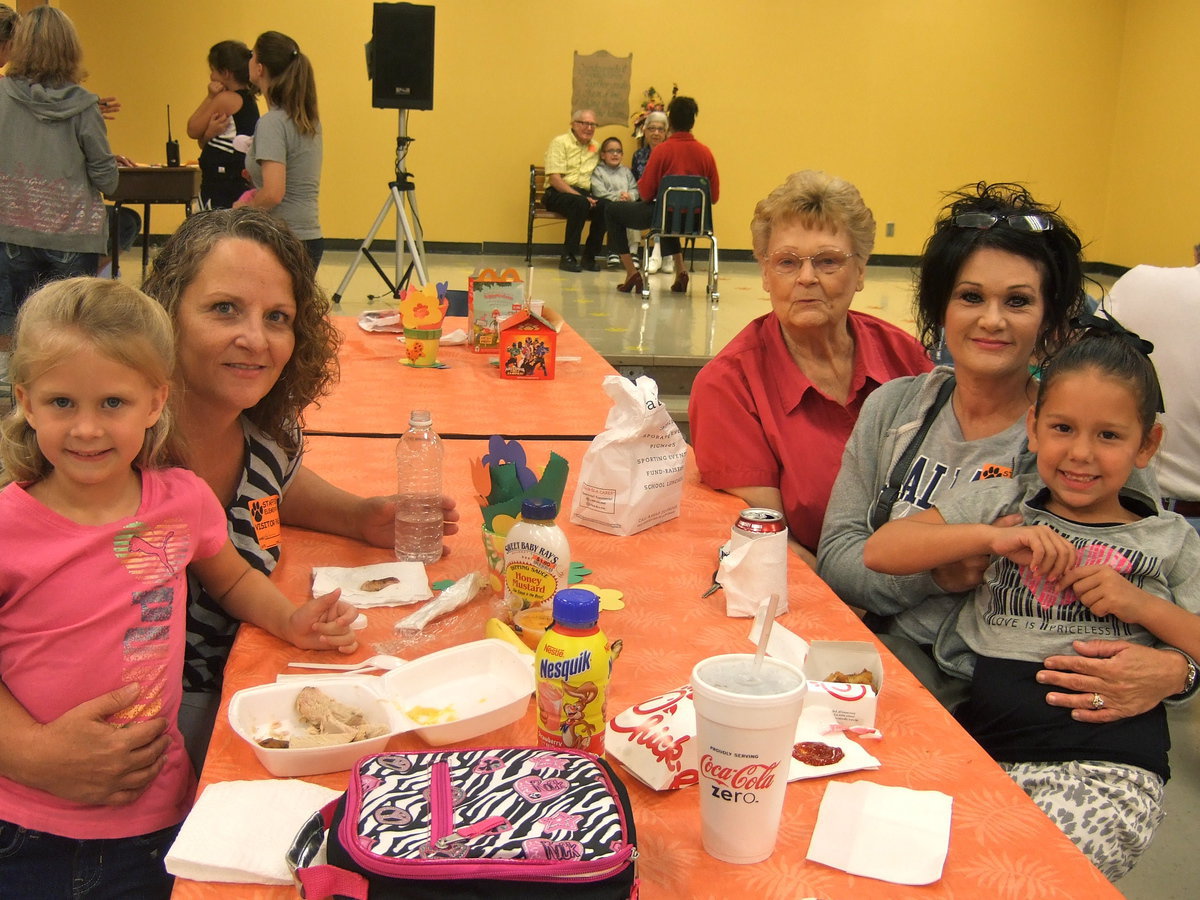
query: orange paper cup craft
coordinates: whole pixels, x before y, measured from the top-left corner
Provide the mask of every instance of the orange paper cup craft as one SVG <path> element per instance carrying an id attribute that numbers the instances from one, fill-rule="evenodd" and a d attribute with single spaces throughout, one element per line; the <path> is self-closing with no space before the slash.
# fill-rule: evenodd
<path id="1" fill-rule="evenodd" d="M 402 297 L 399 308 L 405 339 L 405 353 L 410 365 L 427 367 L 436 365 L 438 348 L 442 331 L 441 326 L 448 307 L 448 300 L 427 294 L 423 290 L 409 289 Z"/>

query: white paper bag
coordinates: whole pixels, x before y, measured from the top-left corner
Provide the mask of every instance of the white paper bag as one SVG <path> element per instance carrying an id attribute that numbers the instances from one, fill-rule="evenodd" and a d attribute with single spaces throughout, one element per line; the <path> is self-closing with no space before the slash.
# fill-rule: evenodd
<path id="1" fill-rule="evenodd" d="M 604 378 L 603 389 L 614 401 L 603 432 L 593 439 L 584 457 L 572 505 L 571 521 L 609 534 L 630 535 L 679 516 L 687 445 L 665 406 L 659 401 L 657 384 L 647 376 L 639 377 L 635 383 L 622 376 L 612 375 Z"/>

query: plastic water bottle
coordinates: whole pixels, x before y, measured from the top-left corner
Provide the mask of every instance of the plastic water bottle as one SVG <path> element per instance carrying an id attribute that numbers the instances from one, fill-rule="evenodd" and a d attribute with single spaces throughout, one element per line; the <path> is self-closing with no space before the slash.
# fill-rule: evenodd
<path id="1" fill-rule="evenodd" d="M 443 449 L 440 439 L 432 429 L 431 413 L 426 410 L 413 410 L 410 415 L 409 428 L 401 437 L 397 446 L 397 495 L 395 521 L 395 554 L 400 561 L 437 562 L 442 556 L 443 518 L 441 503 Z"/>

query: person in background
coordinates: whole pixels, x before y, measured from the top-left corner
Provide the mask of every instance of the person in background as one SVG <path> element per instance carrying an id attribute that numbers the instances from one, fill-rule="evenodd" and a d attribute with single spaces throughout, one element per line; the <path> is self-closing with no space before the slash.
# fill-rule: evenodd
<path id="1" fill-rule="evenodd" d="M 1164 507 L 1184 515 L 1194 527 L 1200 530 L 1200 394 L 1196 390 L 1198 367 L 1193 337 L 1200 332 L 1200 261 L 1197 266 L 1177 267 L 1136 266 L 1120 277 L 1112 287 L 1106 300 L 1106 306 L 1117 319 L 1154 344 L 1154 361 L 1162 383 L 1165 412 L 1161 417 L 1164 428 L 1163 442 L 1158 454 L 1155 472 L 1162 492 Z"/>
<path id="2" fill-rule="evenodd" d="M 253 571 L 230 543 L 222 510 L 206 483 L 187 470 L 164 467 L 170 418 L 165 406 L 174 359 L 172 324 L 161 306 L 131 287 L 109 279 L 77 278 L 55 281 L 28 298 L 19 318 L 11 372 L 18 403 L 0 431 L 0 531 L 5 552 L 0 560 L 0 707 L 6 740 L 62 763 L 69 748 L 50 742 L 56 721 L 103 689 L 125 699 L 123 706 L 92 725 L 91 741 L 102 746 L 108 733 L 165 719 L 170 737 L 161 767 L 142 795 L 118 808 L 68 798 L 0 777 L 0 883 L 6 896 L 70 900 L 85 895 L 167 898 L 173 881 L 163 868 L 163 858 L 192 802 L 196 779 L 173 720 L 180 704 L 187 589 L 185 570 L 200 579 L 230 613 L 255 621 L 299 647 L 321 649 L 357 643 L 350 625 L 358 612 L 335 592 L 296 609 L 262 573 Z"/>
<path id="3" fill-rule="evenodd" d="M 816 171 L 800 171 L 757 204 L 751 226 L 753 245 L 773 311 L 752 321 L 696 375 L 689 403 L 691 434 L 701 478 L 707 485 L 740 496 L 748 506 L 771 508 L 785 513 L 791 549 L 812 565 L 826 507 L 846 442 L 869 395 L 894 378 L 926 372 L 932 367 L 924 347 L 902 330 L 873 316 L 849 310 L 855 294 L 863 288 L 867 262 L 875 242 L 876 221 L 855 186 L 840 178 Z"/>
<path id="4" fill-rule="evenodd" d="M 242 41 L 224 40 L 212 46 L 207 57 L 210 77 L 206 96 L 188 120 L 187 135 L 198 142 L 201 148 L 199 164 L 202 173 L 201 200 L 205 208 L 230 208 L 251 186 L 243 174 L 246 163 L 243 142 L 248 144 L 260 117 L 255 97 L 256 91 L 250 83 L 248 66 L 253 53 Z"/>
<path id="5" fill-rule="evenodd" d="M 643 283 L 641 275 L 634 266 L 626 235 L 626 228 L 641 229 L 651 227 L 655 203 L 662 178 L 669 175 L 687 175 L 702 176 L 708 179 L 711 202 L 715 204 L 719 198 L 719 180 L 716 163 L 709 148 L 697 141 L 691 132 L 698 112 L 698 105 L 693 98 L 680 95 L 671 100 L 667 113 L 671 134 L 663 144 L 650 155 L 646 168 L 637 184 L 642 201 L 611 204 L 606 214 L 610 251 L 617 253 L 625 270 L 626 280 L 616 288 L 623 293 L 640 291 Z M 685 293 L 689 281 L 678 238 L 662 238 L 663 253 L 675 256 L 676 277 L 671 287 L 672 292 Z"/>
<path id="6" fill-rule="evenodd" d="M 907 668 L 950 710 L 962 701 L 969 685 L 949 660 L 962 649 L 954 624 L 965 594 L 980 584 L 989 559 L 979 554 L 914 575 L 894 576 L 870 571 L 862 565 L 865 542 L 881 523 L 933 507 L 954 484 L 985 478 L 1010 478 L 1033 471 L 1037 462 L 1026 441 L 1026 415 L 1038 391 L 1029 363 L 1050 357 L 1072 338 L 1072 322 L 1085 311 L 1082 241 L 1058 210 L 1039 202 L 1022 185 L 977 183 L 950 194 L 925 246 L 919 266 L 914 313 L 924 345 L 931 350 L 945 343 L 956 365 L 884 385 L 867 400 L 850 437 L 830 497 L 818 551 L 817 572 L 842 600 L 867 612 L 866 622 Z M 1081 722 L 1107 722 L 1148 711 L 1168 697 L 1189 697 L 1196 686 L 1194 662 L 1181 652 L 1112 640 L 1075 641 L 1072 653 L 1049 656 L 1037 676 L 1047 705 L 1069 709 L 1072 717 Z M 883 492 L 888 483 L 899 487 L 889 501 Z M 1103 709 L 1091 705 L 1097 693 L 1106 700 Z M 1151 477 L 1142 492 L 1158 492 Z M 911 448 L 907 468 L 898 466 Z"/>
<path id="7" fill-rule="evenodd" d="M 598 163 L 598 149 L 593 139 L 596 127 L 596 116 L 593 110 L 581 109 L 573 113 L 569 132 L 552 138 L 545 155 L 544 165 L 547 185 L 542 198 L 546 209 L 563 215 L 567 220 L 559 269 L 571 272 L 599 270 L 597 259 L 602 250 L 604 237 L 604 204 L 591 194 L 591 176 Z M 588 221 L 591 225 L 581 258 L 579 252 L 583 227 Z"/>
<path id="8" fill-rule="evenodd" d="M 608 201 L 628 202 L 637 200 L 639 196 L 636 181 L 630 168 L 623 164 L 623 145 L 619 138 L 609 137 L 602 143 L 600 153 L 600 162 L 592 172 L 592 192 L 595 197 Z M 619 257 L 610 254 L 608 260 L 609 266 L 619 264 Z"/>
<path id="9" fill-rule="evenodd" d="M 631 163 L 631 169 L 635 179 L 639 179 L 643 174 L 653 149 L 667 139 L 668 121 L 666 113 L 657 109 L 647 114 L 641 126 L 640 146 L 634 154 Z M 654 244 L 647 268 L 647 274 L 655 274 L 663 268 L 660 238 L 654 237 Z M 636 260 L 636 244 L 631 240 L 631 249 Z M 668 262 L 673 271 L 673 259 L 668 255 Z"/>
<path id="10" fill-rule="evenodd" d="M 107 212 L 101 195 L 115 190 L 118 182 L 117 161 L 109 146 L 98 97 L 78 84 L 84 76 L 81 45 L 71 20 L 56 7 L 39 6 L 20 17 L 12 35 L 7 76 L 0 81 L 0 252 L 4 255 L 12 294 L 9 308 L 14 313 L 40 283 L 56 278 L 96 274 L 101 254 L 107 252 Z"/>
<path id="11" fill-rule="evenodd" d="M 266 96 L 268 111 L 257 122 L 252 143 L 246 154 L 246 164 L 254 189 L 252 195 L 236 201 L 233 207 L 250 206 L 269 211 L 285 222 L 304 243 L 315 269 L 319 266 L 324 246 L 319 218 L 318 200 L 323 149 L 314 73 L 311 63 L 293 39 L 279 32 L 269 31 L 260 35 L 255 43 L 249 66 L 250 81 Z"/>
<path id="12" fill-rule="evenodd" d="M 16 312 L 12 302 L 12 293 L 8 273 L 7 253 L 0 252 L 0 353 L 6 353 L 10 344 L 10 336 Z M 0 68 L 6 67 L 9 59 L 12 34 L 18 19 L 18 14 L 10 7 L 0 2 Z M 0 365 L 0 371 L 4 370 L 4 365 Z"/>

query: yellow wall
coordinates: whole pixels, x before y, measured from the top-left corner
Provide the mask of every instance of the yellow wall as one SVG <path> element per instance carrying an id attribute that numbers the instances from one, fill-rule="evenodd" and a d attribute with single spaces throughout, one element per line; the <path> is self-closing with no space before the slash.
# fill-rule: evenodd
<path id="1" fill-rule="evenodd" d="M 723 177 L 715 228 L 726 248 L 746 248 L 753 204 L 794 169 L 817 166 L 856 181 L 881 224 L 876 253 L 918 254 L 944 190 L 978 179 L 1025 181 L 1041 199 L 1059 202 L 1090 245 L 1089 258 L 1120 263 L 1173 260 L 1200 235 L 1186 209 L 1160 210 L 1179 196 L 1173 180 L 1194 175 L 1197 142 L 1167 130 L 1194 113 L 1174 98 L 1191 95 L 1197 12 L 1187 0 L 868 0 L 838 5 L 800 0 L 692 0 L 651 28 L 644 1 L 610 0 L 603 4 L 546 0 L 445 0 L 437 5 L 435 110 L 411 113 L 409 131 L 416 140 L 410 158 L 428 241 L 524 241 L 525 171 L 569 120 L 572 51 L 633 54 L 631 109 L 649 84 L 669 94 L 672 81 L 701 104 L 696 135 L 713 148 Z M 207 47 L 230 36 L 251 42 L 260 31 L 274 27 L 295 37 L 316 66 L 325 138 L 321 216 L 326 237 L 360 239 L 386 197 L 397 124 L 396 112 L 371 108 L 363 56 L 373 14 L 370 0 L 208 0 L 201 4 L 166 0 L 58 0 L 80 28 L 93 91 L 118 94 L 125 108 L 109 129 L 114 149 L 142 161 L 162 162 L 166 104 L 171 103 L 177 138 L 205 91 Z M 551 41 L 549 24 L 565 10 L 577 16 L 573 39 Z M 156 213 L 154 231 L 166 230 L 171 211 Z M 894 238 L 883 237 L 886 222 L 896 223 Z M 1130 184 L 1146 197 L 1132 202 Z M 626 129 L 600 128 L 601 138 Z"/>
<path id="2" fill-rule="evenodd" d="M 1107 205 L 1102 239 L 1097 241 L 1097 256 L 1125 265 L 1144 263 L 1176 266 L 1192 264 L 1192 246 L 1200 241 L 1200 97 L 1197 90 L 1200 73 L 1197 62 L 1196 37 L 1200 28 L 1200 6 L 1188 0 L 1129 0 L 1118 92 L 1114 103 L 1111 177 L 1107 183 Z"/>

